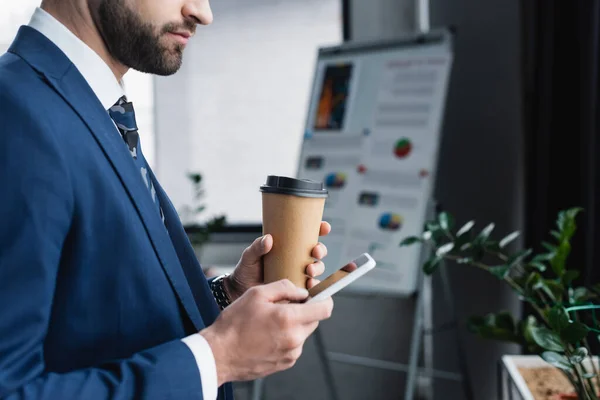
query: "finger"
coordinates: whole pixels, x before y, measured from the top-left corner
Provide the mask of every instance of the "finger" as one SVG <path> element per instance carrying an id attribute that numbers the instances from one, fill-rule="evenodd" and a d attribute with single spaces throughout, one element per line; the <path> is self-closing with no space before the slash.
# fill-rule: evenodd
<path id="1" fill-rule="evenodd" d="M 316 259 L 320 260 L 326 257 L 328 250 L 327 252 L 327 247 L 322 243 L 318 243 L 313 249 L 312 253 L 312 257 Z"/>
<path id="2" fill-rule="evenodd" d="M 257 291 L 269 301 L 275 303 L 287 301 L 294 302 L 298 302 L 304 300 L 308 297 L 308 290 L 296 287 L 291 281 L 286 279 L 278 281 L 272 283 L 257 287 Z"/>
<path id="3" fill-rule="evenodd" d="M 323 261 L 319 261 L 309 265 L 306 269 L 306 274 L 310 277 L 316 277 L 322 275 L 325 271 L 325 267 Z"/>
<path id="4" fill-rule="evenodd" d="M 322 221 L 320 227 L 320 231 L 319 236 L 324 236 L 328 235 L 331 231 L 331 226 L 328 222 L 324 221 Z"/>
<path id="5" fill-rule="evenodd" d="M 261 257 L 266 254 L 272 249 L 273 243 L 273 239 L 271 235 L 267 234 L 254 240 L 254 242 L 243 252 L 241 260 L 243 264 L 250 265 L 260 261 Z"/>
<path id="6" fill-rule="evenodd" d="M 313 278 L 309 278 L 307 281 L 307 289 L 310 289 L 319 284 L 321 282 L 318 280 Z"/>
<path id="7" fill-rule="evenodd" d="M 303 304 L 289 304 L 290 307 L 294 307 L 298 322 L 302 324 L 308 324 L 324 320 L 330 318 L 333 310 L 333 300 L 330 298 L 313 303 Z"/>

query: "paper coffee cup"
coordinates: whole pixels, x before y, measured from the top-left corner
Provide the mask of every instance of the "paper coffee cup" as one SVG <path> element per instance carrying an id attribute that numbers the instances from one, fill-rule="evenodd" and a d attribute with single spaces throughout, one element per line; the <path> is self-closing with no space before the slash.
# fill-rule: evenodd
<path id="1" fill-rule="evenodd" d="M 298 287 L 305 288 L 307 282 L 306 267 L 315 261 L 311 255 L 313 248 L 319 243 L 319 232 L 325 203 L 328 193 L 323 183 L 319 182 L 276 176 L 268 176 L 266 184 L 261 186 L 263 215 L 263 234 L 270 234 L 273 238 L 273 249 L 263 258 L 265 283 L 269 283 L 283 279 L 288 279 Z"/>

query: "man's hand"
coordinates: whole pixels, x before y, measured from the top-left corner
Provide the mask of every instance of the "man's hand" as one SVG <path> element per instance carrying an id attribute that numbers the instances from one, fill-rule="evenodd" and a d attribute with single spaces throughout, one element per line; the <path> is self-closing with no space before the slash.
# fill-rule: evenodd
<path id="1" fill-rule="evenodd" d="M 272 249 L 273 243 L 273 239 L 271 235 L 266 235 L 257 239 L 244 251 L 240 260 L 234 272 L 225 281 L 225 287 L 230 297 L 231 301 L 234 301 L 242 295 L 248 289 L 264 283 L 262 257 Z M 311 256 L 318 261 L 307 266 L 306 273 L 309 277 L 307 284 L 307 288 L 313 288 L 319 281 L 314 279 L 324 273 L 325 268 L 322 260 L 327 254 L 327 249 L 324 244 L 319 243 L 314 247 Z M 331 230 L 330 224 L 322 221 L 319 236 L 325 236 L 329 234 Z"/>
<path id="2" fill-rule="evenodd" d="M 216 362 L 219 387 L 226 382 L 243 381 L 257 379 L 292 367 L 300 356 L 305 341 L 317 328 L 319 321 L 327 319 L 331 316 L 333 305 L 331 297 L 324 301 L 306 304 L 293 303 L 306 299 L 308 295 L 306 290 L 298 288 L 287 279 L 269 284 L 251 288 L 234 303 L 223 311 L 213 325 L 200 332 L 210 345 Z"/>

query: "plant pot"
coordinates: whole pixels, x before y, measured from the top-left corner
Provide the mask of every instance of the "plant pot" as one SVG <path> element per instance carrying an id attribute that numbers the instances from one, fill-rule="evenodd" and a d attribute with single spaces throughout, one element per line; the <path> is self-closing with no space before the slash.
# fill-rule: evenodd
<path id="1" fill-rule="evenodd" d="M 504 400 L 512 399 L 517 400 L 576 400 L 577 396 L 574 393 L 574 389 L 566 377 L 555 367 L 547 363 L 540 357 L 536 355 L 506 355 L 502 357 L 500 365 L 499 399 Z M 586 365 L 587 368 L 591 368 L 591 362 L 588 358 Z M 594 357 L 595 363 L 598 367 L 598 358 Z"/>

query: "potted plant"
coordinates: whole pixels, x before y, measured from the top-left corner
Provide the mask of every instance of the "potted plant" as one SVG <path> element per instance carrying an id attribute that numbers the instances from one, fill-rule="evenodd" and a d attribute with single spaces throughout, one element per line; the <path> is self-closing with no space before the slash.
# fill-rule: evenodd
<path id="1" fill-rule="evenodd" d="M 591 363 L 590 340 L 599 340 L 595 312 L 600 295 L 600 286 L 590 287 L 574 285 L 580 271 L 568 268 L 567 260 L 571 250 L 570 242 L 576 230 L 576 217 L 582 211 L 579 207 L 559 212 L 555 229 L 551 231 L 549 241 L 542 243 L 544 250 L 536 254 L 531 248 L 516 252 L 508 251 L 509 244 L 519 237 L 519 232 L 512 233 L 499 240 L 493 240 L 492 235 L 495 225 L 492 223 L 475 232 L 475 222 L 471 221 L 456 229 L 453 216 L 446 212 L 439 213 L 434 220 L 427 222 L 422 235 L 407 238 L 402 241 L 401 246 L 420 244 L 431 246 L 431 256 L 422 267 L 425 274 L 432 275 L 444 259 L 466 266 L 481 269 L 510 286 L 518 295 L 521 300 L 529 304 L 531 311 L 519 319 L 505 311 L 469 318 L 468 327 L 470 331 L 484 338 L 518 343 L 532 353 L 541 357 L 554 373 L 560 373 L 571 388 L 546 388 L 546 398 L 572 398 L 582 400 L 599 399 L 600 378 L 595 357 Z M 520 371 L 524 378 L 528 378 L 530 392 L 534 387 L 524 368 Z M 533 398 L 530 393 L 526 398 Z"/>
<path id="2" fill-rule="evenodd" d="M 179 212 L 181 218 L 184 222 L 189 239 L 199 257 L 203 246 L 210 238 L 211 234 L 220 230 L 226 225 L 226 217 L 222 215 L 215 216 L 209 219 L 203 224 L 198 223 L 198 217 L 205 211 L 206 207 L 202 200 L 205 194 L 205 190 L 202 186 L 202 182 L 203 178 L 201 174 L 196 172 L 186 174 L 193 188 L 193 204 L 184 206 Z"/>

